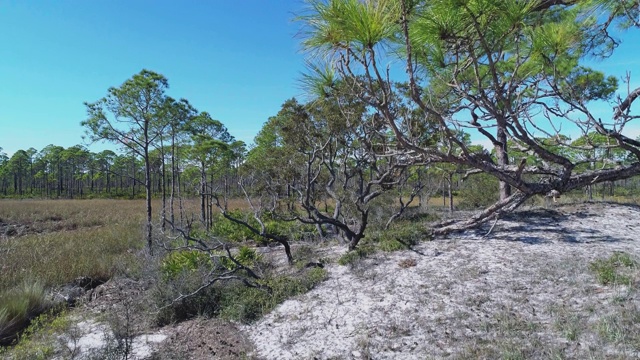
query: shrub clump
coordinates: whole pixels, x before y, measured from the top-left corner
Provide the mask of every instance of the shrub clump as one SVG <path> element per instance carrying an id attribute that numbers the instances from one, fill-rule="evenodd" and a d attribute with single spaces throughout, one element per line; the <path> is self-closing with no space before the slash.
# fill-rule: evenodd
<path id="1" fill-rule="evenodd" d="M 192 272 L 202 267 L 206 267 L 208 268 L 212 266 L 211 260 L 207 253 L 196 250 L 182 250 L 172 252 L 167 255 L 162 262 L 161 267 L 161 273 L 165 279 L 175 279 L 181 274 L 187 272 Z"/>
<path id="2" fill-rule="evenodd" d="M 285 276 L 283 275 L 265 279 L 262 283 L 270 289 L 270 291 L 254 288 L 247 287 L 237 282 L 227 287 L 222 289 L 219 299 L 219 316 L 225 319 L 237 321 L 244 323 L 250 323 L 256 321 L 269 312 L 279 304 L 292 297 L 308 292 L 318 284 L 326 279 L 327 275 L 326 269 L 318 268 L 310 268 L 295 276 Z"/>
<path id="3" fill-rule="evenodd" d="M 188 254 L 171 255 L 170 276 L 164 276 L 155 288 L 154 293 L 155 301 L 160 308 L 156 320 L 158 324 L 163 325 L 184 320 L 198 316 L 213 317 L 220 317 L 246 323 L 255 321 L 270 311 L 277 305 L 290 297 L 304 293 L 310 290 L 326 278 L 326 270 L 319 268 L 299 269 L 296 273 L 288 275 L 280 275 L 264 274 L 260 280 L 250 279 L 256 287 L 250 287 L 240 279 L 220 280 L 193 295 L 174 303 L 171 302 L 182 294 L 192 293 L 201 286 L 205 277 L 217 272 L 234 270 L 237 265 L 226 256 L 216 257 L 220 262 L 216 265 L 209 261 L 204 261 L 201 255 Z M 263 259 L 255 250 L 247 247 L 241 247 L 234 255 L 235 259 L 243 265 L 254 269 L 262 266 Z M 241 269 L 236 275 L 242 276 L 243 271 Z M 163 263 L 163 268 L 168 266 Z"/>
<path id="4" fill-rule="evenodd" d="M 360 244 L 357 248 L 342 255 L 338 260 L 338 264 L 344 266 L 349 265 L 353 265 L 362 260 L 368 257 L 376 252 L 376 247 L 369 244 Z"/>
<path id="5" fill-rule="evenodd" d="M 426 228 L 413 222 L 404 221 L 395 224 L 386 230 L 374 233 L 371 236 L 372 240 L 380 250 L 389 252 L 408 249 L 421 242 L 421 241 L 430 240 L 431 237 Z"/>
<path id="6" fill-rule="evenodd" d="M 302 224 L 296 221 L 287 221 L 276 218 L 269 213 L 265 213 L 262 217 L 265 227 L 266 232 L 270 234 L 283 237 L 294 240 L 301 240 L 314 237 L 317 233 L 315 226 L 307 224 Z M 213 222 L 211 233 L 216 236 L 221 237 L 234 242 L 240 242 L 248 240 L 258 241 L 262 243 L 266 241 L 263 237 L 253 232 L 245 226 L 236 223 L 226 218 L 221 214 L 217 214 Z M 246 222 L 254 228 L 260 230 L 261 227 L 250 212 L 239 210 L 233 210 L 228 213 L 233 218 L 240 219 Z"/>
<path id="7" fill-rule="evenodd" d="M 422 241 L 427 241 L 431 239 L 431 236 L 426 228 L 420 224 L 410 221 L 403 221 L 395 224 L 388 229 L 384 230 L 373 231 L 364 239 L 367 239 L 366 243 L 361 243 L 355 250 L 347 252 L 338 259 L 338 264 L 343 265 L 353 265 L 359 261 L 368 257 L 380 250 L 388 252 L 410 249 Z"/>
<path id="8" fill-rule="evenodd" d="M 237 266 L 226 254 L 220 251 L 214 251 L 208 252 L 197 250 L 181 250 L 171 252 L 164 258 L 161 264 L 160 269 L 164 279 L 175 279 L 186 273 L 192 273 L 201 270 L 211 271 L 215 265 L 212 259 L 216 257 L 218 264 L 223 268 L 220 270 L 234 270 Z M 241 246 L 233 257 L 241 264 L 248 267 L 252 267 L 262 260 L 262 258 L 255 249 L 245 246 Z"/>
<path id="9" fill-rule="evenodd" d="M 224 238 L 230 241 L 239 242 L 249 240 L 259 240 L 257 235 L 244 226 L 227 219 L 221 214 L 217 214 L 213 220 L 212 224 L 211 233 L 215 236 Z M 258 223 L 250 213 L 239 210 L 229 210 L 229 215 L 234 218 L 241 219 L 258 230 L 260 228 Z"/>

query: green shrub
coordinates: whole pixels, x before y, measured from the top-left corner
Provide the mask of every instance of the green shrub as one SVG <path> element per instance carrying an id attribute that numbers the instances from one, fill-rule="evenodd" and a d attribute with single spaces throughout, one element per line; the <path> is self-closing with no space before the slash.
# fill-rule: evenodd
<path id="1" fill-rule="evenodd" d="M 178 251 L 174 251 L 169 253 L 162 262 L 161 267 L 161 272 L 165 278 L 171 279 L 175 278 L 180 274 L 184 272 L 192 272 L 202 267 L 211 267 L 212 263 L 209 255 L 205 252 L 197 250 L 182 250 Z"/>
<path id="2" fill-rule="evenodd" d="M 317 232 L 315 226 L 307 224 L 302 224 L 295 221 L 288 221 L 271 219 L 265 222 L 265 227 L 267 232 L 278 236 L 281 236 L 296 241 L 315 236 Z"/>
<path id="3" fill-rule="evenodd" d="M 235 259 L 243 265 L 248 267 L 252 267 L 257 263 L 262 260 L 262 256 L 253 248 L 245 246 L 241 246 L 238 250 L 237 254 L 234 255 Z"/>
<path id="4" fill-rule="evenodd" d="M 187 272 L 194 272 L 200 269 L 212 270 L 214 264 L 209 253 L 205 251 L 195 250 L 182 250 L 170 252 L 162 261 L 160 269 L 165 279 L 175 279 L 181 274 Z M 241 246 L 233 257 L 241 264 L 248 267 L 253 267 L 261 260 L 261 256 L 257 253 L 255 249 L 245 246 Z M 226 252 L 221 251 L 217 251 L 212 254 L 218 258 L 220 266 L 227 270 L 233 270 L 237 265 L 227 256 Z"/>
<path id="5" fill-rule="evenodd" d="M 296 221 L 287 221 L 273 218 L 269 213 L 263 215 L 262 220 L 264 223 L 266 232 L 277 236 L 281 236 L 293 240 L 300 240 L 314 236 L 317 234 L 315 226 L 307 224 L 302 224 Z M 254 233 L 245 226 L 234 222 L 225 218 L 220 214 L 214 218 L 213 225 L 211 229 L 211 234 L 233 241 L 239 242 L 248 240 L 252 240 L 262 242 L 267 242 L 264 238 Z M 251 213 L 236 210 L 228 212 L 230 216 L 245 221 L 255 229 L 260 230 L 260 226 Z"/>
<path id="6" fill-rule="evenodd" d="M 278 276 L 273 278 L 265 279 L 262 284 L 272 289 L 269 291 L 247 287 L 239 283 L 235 283 L 225 288 L 221 295 L 220 302 L 220 317 L 231 320 L 238 321 L 245 323 L 250 323 L 257 320 L 269 312 L 279 304 L 291 297 L 305 293 L 312 289 L 318 284 L 326 279 L 327 274 L 326 270 L 319 268 L 312 268 L 304 271 L 300 274 L 295 276 Z"/>
<path id="7" fill-rule="evenodd" d="M 498 189 L 499 189 L 498 181 L 495 177 L 482 173 L 470 176 L 465 180 L 463 182 L 460 188 L 459 194 L 461 198 L 459 205 L 462 208 L 472 209 L 485 207 L 494 203 L 499 199 Z"/>
<path id="8" fill-rule="evenodd" d="M 388 252 L 408 249 L 422 241 L 429 240 L 430 236 L 425 227 L 420 224 L 412 222 L 404 221 L 395 224 L 386 230 L 373 233 L 371 235 L 372 242 L 376 243 L 378 248 Z"/>
<path id="9" fill-rule="evenodd" d="M 200 285 L 200 280 L 194 274 L 184 273 L 182 278 L 169 281 L 158 285 L 156 289 L 156 300 L 161 306 L 161 310 L 158 314 L 156 320 L 161 325 L 183 320 L 198 316 L 220 317 L 245 323 L 250 323 L 260 318 L 286 299 L 306 292 L 310 290 L 326 278 L 327 274 L 324 269 L 317 268 L 305 269 L 294 275 L 282 275 L 274 277 L 266 277 L 258 282 L 266 288 L 263 289 L 248 287 L 240 281 L 219 282 L 190 297 L 169 306 L 165 306 L 167 301 L 174 299 L 180 294 L 190 293 Z"/>
<path id="10" fill-rule="evenodd" d="M 192 271 L 184 271 L 173 277 L 164 277 L 158 280 L 151 290 L 152 298 L 159 310 L 156 315 L 155 319 L 158 325 L 162 326 L 173 323 L 185 320 L 198 316 L 214 316 L 217 308 L 219 293 L 214 285 L 202 290 L 196 294 L 176 302 L 173 301 L 182 295 L 192 293 L 202 285 L 203 276 L 200 272 Z"/>
<path id="11" fill-rule="evenodd" d="M 251 268 L 255 267 L 262 259 L 261 255 L 257 253 L 255 249 L 245 246 L 241 246 L 238 250 L 236 254 L 233 255 L 236 261 L 237 261 L 244 266 Z M 238 267 L 227 255 L 226 252 L 220 251 L 216 253 L 221 266 L 222 266 L 227 270 L 232 270 Z"/>
<path id="12" fill-rule="evenodd" d="M 211 229 L 211 233 L 216 236 L 224 238 L 228 240 L 237 242 L 249 240 L 260 240 L 259 236 L 255 234 L 245 226 L 234 222 L 225 218 L 222 214 L 217 214 L 213 220 L 213 224 Z M 229 215 L 234 218 L 241 219 L 257 229 L 261 228 L 257 222 L 249 212 L 238 210 L 234 210 L 229 212 Z"/>

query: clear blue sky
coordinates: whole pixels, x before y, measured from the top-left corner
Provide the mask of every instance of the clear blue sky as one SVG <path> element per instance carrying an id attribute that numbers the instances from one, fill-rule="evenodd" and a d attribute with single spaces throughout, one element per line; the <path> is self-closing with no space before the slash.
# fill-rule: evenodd
<path id="1" fill-rule="evenodd" d="M 50 143 L 66 147 L 81 143 L 84 130 L 79 123 L 87 117 L 83 101 L 93 102 L 105 96 L 109 87 L 117 86 L 144 68 L 161 73 L 169 79 L 169 95 L 176 98 L 186 98 L 199 110 L 208 112 L 227 126 L 231 134 L 249 144 L 268 117 L 275 115 L 285 100 L 302 94 L 297 82 L 304 67 L 297 34 L 298 25 L 291 19 L 304 8 L 303 0 L 208 0 L 154 1 L 94 0 L 80 1 L 0 0 L 0 146 L 10 155 L 17 150 L 32 147 L 40 150 Z M 633 86 L 638 86 L 640 55 L 637 44 L 638 31 L 625 34 L 625 42 L 612 59 L 594 65 L 609 74 L 621 76 L 629 69 L 634 77 Z M 610 106 L 604 105 L 598 111 L 605 120 L 610 113 Z M 90 150 L 98 151 L 106 145 L 91 145 Z"/>
<path id="2" fill-rule="evenodd" d="M 237 139 L 250 143 L 268 117 L 276 114 L 284 101 L 301 93 L 297 81 L 304 68 L 297 35 L 298 25 L 291 19 L 305 7 L 301 0 L 130 1 L 118 0 L 64 1 L 0 1 L 0 145 L 7 154 L 32 147 L 39 150 L 51 143 L 66 147 L 81 143 L 84 130 L 79 124 L 86 116 L 85 101 L 93 102 L 105 96 L 109 87 L 119 85 L 144 68 L 163 74 L 169 81 L 169 95 L 176 98 L 187 98 L 199 111 L 206 111 L 223 122 Z M 93 146 L 89 149 L 95 150 L 101 146 Z"/>

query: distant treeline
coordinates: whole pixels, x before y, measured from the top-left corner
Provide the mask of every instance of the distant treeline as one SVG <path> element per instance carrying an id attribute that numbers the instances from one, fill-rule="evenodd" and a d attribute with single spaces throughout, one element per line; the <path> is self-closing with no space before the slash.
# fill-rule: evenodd
<path id="1" fill-rule="evenodd" d="M 144 161 L 140 157 L 129 154 L 119 154 L 110 150 L 92 152 L 81 144 L 66 148 L 54 145 L 49 145 L 39 151 L 33 148 L 17 151 L 10 157 L 0 151 L 0 197 L 81 198 L 97 197 L 114 198 L 137 198 L 145 196 L 144 179 Z M 150 153 L 151 163 L 152 188 L 155 196 L 174 187 L 174 191 L 187 196 L 195 196 L 200 186 L 202 170 L 191 157 L 192 150 L 190 145 L 185 144 L 178 147 L 178 152 L 184 156 L 176 156 L 179 162 L 172 167 L 168 158 L 163 161 L 162 149 L 155 149 Z M 226 181 L 227 184 L 232 184 L 240 161 L 245 153 L 244 142 L 232 142 L 230 147 L 233 151 L 207 165 L 205 172 L 210 182 Z"/>

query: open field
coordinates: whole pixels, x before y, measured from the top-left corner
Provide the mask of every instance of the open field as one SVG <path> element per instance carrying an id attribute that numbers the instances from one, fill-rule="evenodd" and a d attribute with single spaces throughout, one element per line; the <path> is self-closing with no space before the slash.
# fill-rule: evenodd
<path id="1" fill-rule="evenodd" d="M 0 298 L 7 299 L 19 292 L 33 291 L 39 296 L 68 285 L 83 276 L 107 282 L 83 294 L 75 308 L 36 321 L 16 348 L 0 352 L 0 356 L 16 359 L 90 359 L 116 345 L 124 330 L 133 345 L 128 358 L 141 359 L 207 358 L 296 359 L 626 359 L 640 356 L 640 213 L 637 206 L 606 203 L 576 203 L 550 204 L 548 208 L 527 208 L 477 230 L 425 242 L 419 242 L 409 250 L 393 246 L 385 236 L 420 236 L 427 220 L 403 221 L 394 231 L 374 233 L 361 244 L 363 251 L 344 256 L 346 249 L 334 241 L 292 243 L 298 266 L 288 267 L 280 248 L 257 248 L 263 261 L 259 271 L 270 272 L 277 299 L 236 287 L 222 288 L 224 296 L 214 295 L 227 308 L 198 316 L 158 323 L 157 291 L 182 284 L 163 281 L 155 272 L 161 258 L 149 256 L 142 239 L 143 201 L 111 200 L 57 201 L 0 201 L 0 226 L 4 227 L 0 243 Z M 302 266 L 308 261 L 322 261 L 327 278 L 306 272 Z M 197 201 L 186 205 L 197 213 Z M 453 216 L 468 216 L 469 212 L 454 212 Z M 242 201 L 233 205 L 241 209 Z"/>

